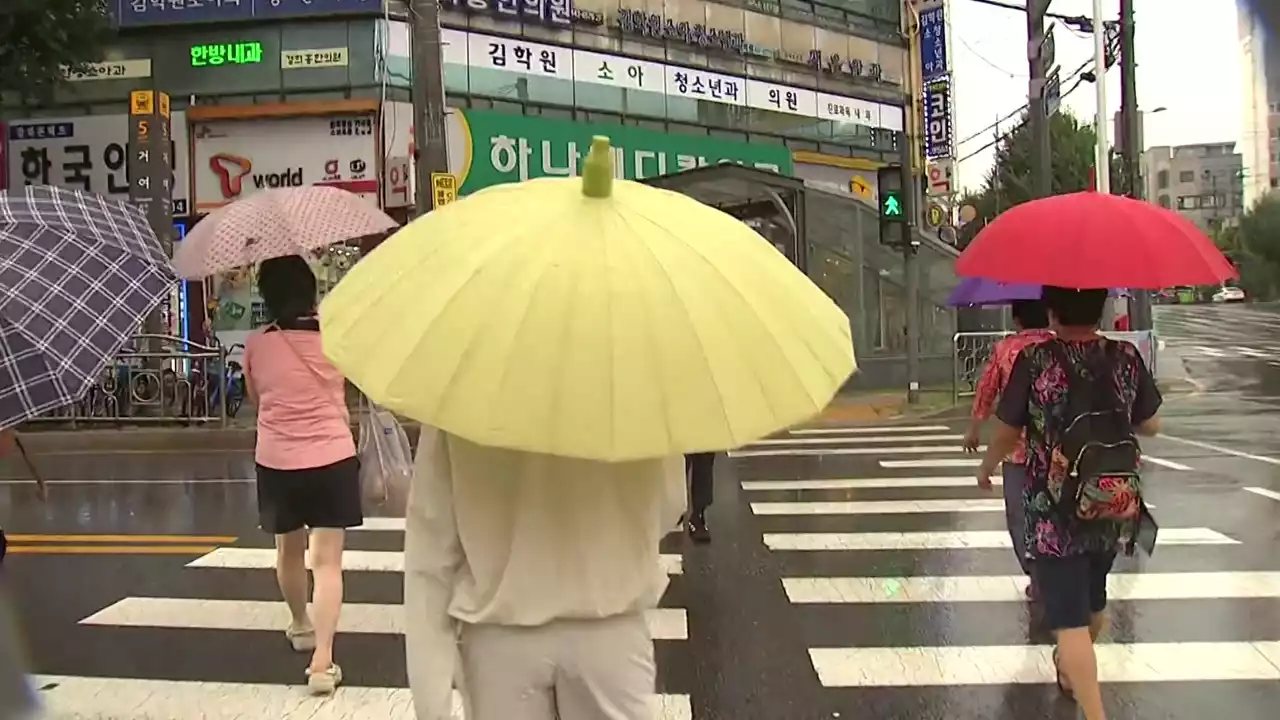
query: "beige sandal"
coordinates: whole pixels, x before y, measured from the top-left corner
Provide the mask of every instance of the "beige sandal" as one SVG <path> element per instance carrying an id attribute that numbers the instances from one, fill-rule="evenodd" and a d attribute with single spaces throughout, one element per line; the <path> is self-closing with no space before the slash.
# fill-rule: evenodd
<path id="1" fill-rule="evenodd" d="M 295 652 L 309 652 L 314 651 L 316 644 L 314 628 L 308 626 L 300 628 L 291 626 L 285 630 L 286 637 Z"/>
<path id="2" fill-rule="evenodd" d="M 342 680 L 342 670 L 335 662 L 322 672 L 313 672 L 308 668 L 307 673 L 307 685 L 313 695 L 330 695 L 334 693 Z"/>

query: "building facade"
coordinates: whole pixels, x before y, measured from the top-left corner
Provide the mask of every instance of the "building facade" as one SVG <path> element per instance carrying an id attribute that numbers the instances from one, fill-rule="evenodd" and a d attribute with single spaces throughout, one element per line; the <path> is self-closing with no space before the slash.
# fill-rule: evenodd
<path id="1" fill-rule="evenodd" d="M 1280 186 L 1280 41 L 1251 9 L 1248 1 L 1239 4 L 1239 19 L 1243 76 L 1242 91 L 1243 104 L 1242 151 L 1245 168 L 1245 203 L 1247 208 Z"/>
<path id="2" fill-rule="evenodd" d="M 619 176 L 640 179 L 729 161 L 801 179 L 814 187 L 873 202 L 877 167 L 900 158 L 899 142 L 907 123 L 906 78 L 911 71 L 899 0 L 444 0 L 440 1 L 450 169 L 462 196 L 497 183 L 576 174 L 593 134 L 607 134 L 621 150 Z M 4 166 L 9 184 L 56 184 L 127 198 L 127 103 L 131 90 L 159 90 L 171 96 L 174 170 L 173 214 L 184 229 L 211 210 L 261 189 L 322 183 L 354 191 L 403 218 L 414 204 L 410 34 L 402 0 L 113 0 L 121 34 L 105 60 L 73 79 L 49 108 L 4 108 Z M 227 345 L 262 320 L 252 274 L 243 272 L 210 288 L 214 330 Z M 905 291 L 891 266 L 864 269 L 851 278 L 871 278 L 877 300 L 875 318 L 852 318 L 854 322 L 886 329 L 876 347 L 899 353 Z M 355 259 L 344 255 L 318 260 L 322 289 L 336 280 Z M 944 322 L 935 338 L 939 351 L 949 332 Z"/>
<path id="3" fill-rule="evenodd" d="M 1194 222 L 1206 232 L 1212 232 L 1221 227 L 1235 224 L 1244 211 L 1246 190 L 1244 156 L 1235 151 L 1235 142 L 1176 146 L 1159 146 L 1148 148 L 1142 155 L 1142 174 L 1147 200 L 1176 211 Z"/>

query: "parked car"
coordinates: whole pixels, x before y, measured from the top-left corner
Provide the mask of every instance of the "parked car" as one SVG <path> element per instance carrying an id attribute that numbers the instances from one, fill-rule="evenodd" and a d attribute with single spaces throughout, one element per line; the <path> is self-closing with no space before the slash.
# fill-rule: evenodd
<path id="1" fill-rule="evenodd" d="M 1224 287 L 1213 295 L 1212 300 L 1215 303 L 1221 303 L 1244 302 L 1246 299 L 1246 295 L 1242 289 L 1235 287 Z"/>

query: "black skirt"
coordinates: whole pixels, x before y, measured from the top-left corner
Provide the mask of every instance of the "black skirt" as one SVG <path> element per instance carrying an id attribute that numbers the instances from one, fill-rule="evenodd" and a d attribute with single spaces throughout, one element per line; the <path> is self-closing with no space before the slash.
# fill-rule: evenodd
<path id="1" fill-rule="evenodd" d="M 363 523 L 359 477 L 359 460 L 354 456 L 329 465 L 313 468 L 290 470 L 275 469 L 257 465 L 257 494 L 261 529 L 272 534 L 283 534 L 304 528 L 325 528 L 338 529 L 355 527 Z"/>

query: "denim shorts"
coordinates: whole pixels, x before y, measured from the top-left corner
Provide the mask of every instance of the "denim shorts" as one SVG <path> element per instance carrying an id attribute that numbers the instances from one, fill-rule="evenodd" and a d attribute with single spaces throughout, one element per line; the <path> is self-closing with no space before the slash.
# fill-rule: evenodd
<path id="1" fill-rule="evenodd" d="M 1092 615 L 1103 611 L 1107 604 L 1107 579 L 1115 558 L 1115 552 L 1082 554 L 1063 557 L 1038 556 L 1031 565 L 1032 577 L 1045 612 L 1045 622 L 1049 630 L 1057 630 L 1089 627 Z"/>

